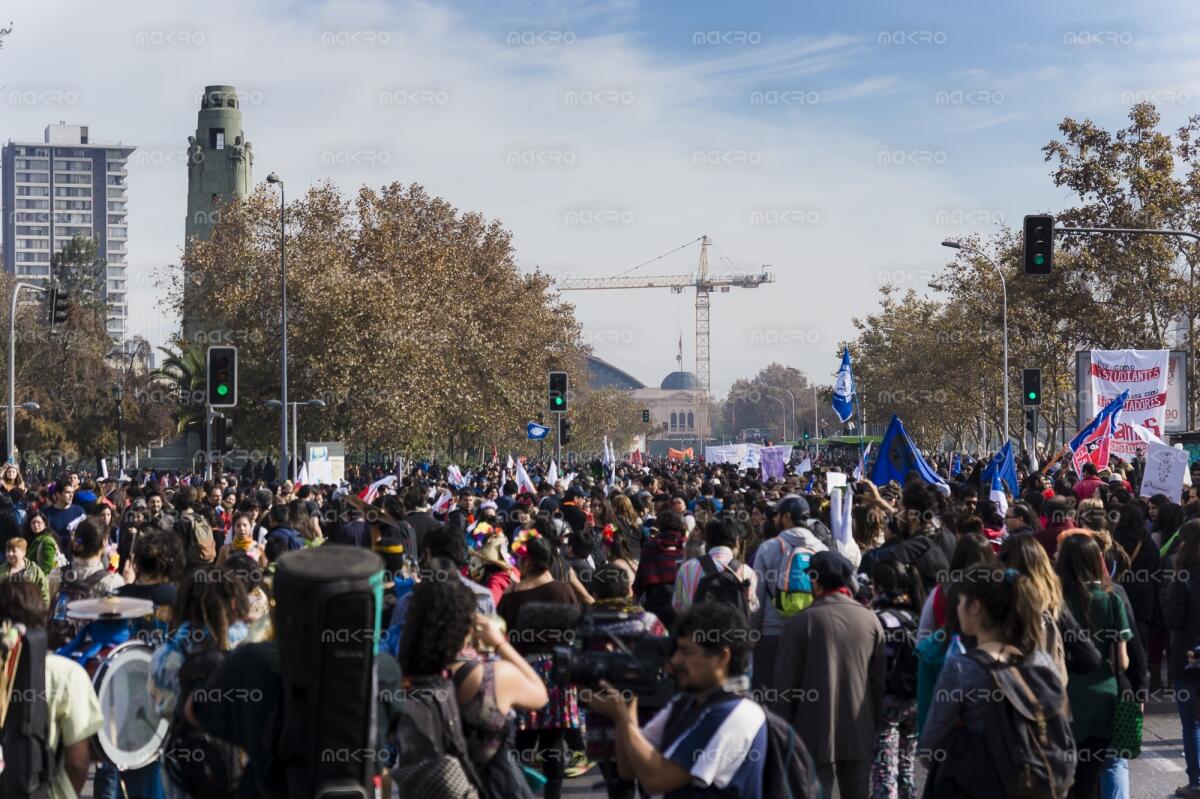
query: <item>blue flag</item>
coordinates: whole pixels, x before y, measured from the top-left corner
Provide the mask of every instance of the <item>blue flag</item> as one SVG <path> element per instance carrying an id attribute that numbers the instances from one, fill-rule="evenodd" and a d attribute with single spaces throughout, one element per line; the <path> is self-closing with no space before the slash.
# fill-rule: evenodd
<path id="1" fill-rule="evenodd" d="M 898 416 L 893 416 L 882 442 L 871 478 L 876 485 L 883 485 L 892 480 L 897 480 L 902 486 L 909 472 L 916 470 L 925 482 L 929 483 L 943 493 L 949 493 L 949 487 L 928 464 L 913 443 Z"/>
<path id="2" fill-rule="evenodd" d="M 1006 443 L 991 460 L 981 476 L 982 482 L 990 488 L 993 476 L 998 474 L 999 478 L 1008 488 L 1011 494 L 1015 496 L 1019 495 L 1019 485 L 1011 441 Z"/>
<path id="3" fill-rule="evenodd" d="M 843 352 L 842 363 L 836 376 L 832 399 L 832 406 L 840 421 L 844 423 L 854 414 L 854 383 L 852 374 L 850 357 L 848 347 Z"/>

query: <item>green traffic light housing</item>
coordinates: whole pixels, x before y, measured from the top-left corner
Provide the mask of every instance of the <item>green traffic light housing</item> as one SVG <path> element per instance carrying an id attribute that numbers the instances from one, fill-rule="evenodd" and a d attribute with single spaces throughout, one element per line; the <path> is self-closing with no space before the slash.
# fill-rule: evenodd
<path id="1" fill-rule="evenodd" d="M 229 346 L 213 346 L 208 348 L 206 376 L 208 406 L 213 407 L 234 407 L 237 403 L 237 348 Z"/>
<path id="2" fill-rule="evenodd" d="M 1040 368 L 1026 368 L 1022 370 L 1022 380 L 1024 399 L 1024 405 L 1028 407 L 1034 407 L 1042 405 L 1041 382 L 1041 372 Z"/>

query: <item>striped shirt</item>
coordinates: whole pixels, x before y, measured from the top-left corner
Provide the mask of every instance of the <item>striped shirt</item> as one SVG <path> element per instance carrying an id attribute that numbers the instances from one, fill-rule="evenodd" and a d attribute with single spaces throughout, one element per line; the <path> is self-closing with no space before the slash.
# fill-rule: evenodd
<path id="1" fill-rule="evenodd" d="M 693 558 L 682 564 L 679 568 L 675 584 L 675 591 L 672 603 L 675 612 L 682 612 L 691 605 L 700 581 L 704 577 L 703 566 L 700 558 Z M 756 590 L 757 576 L 754 570 L 742 563 L 737 571 L 741 580 L 749 581 L 748 594 L 748 607 L 751 614 L 756 612 L 759 604 Z M 734 554 L 729 547 L 719 546 L 713 548 L 709 553 L 719 568 L 726 568 L 734 558 Z"/>
<path id="2" fill-rule="evenodd" d="M 736 696 L 716 701 L 702 711 L 698 718 L 671 740 L 663 740 L 672 714 L 683 699 L 678 695 L 642 729 L 644 737 L 667 759 L 681 767 L 691 775 L 692 781 L 686 786 L 666 794 L 666 799 L 694 799 L 723 797 L 757 797 L 762 795 L 763 770 L 767 752 L 768 732 L 765 713 L 760 706 L 751 700 Z"/>

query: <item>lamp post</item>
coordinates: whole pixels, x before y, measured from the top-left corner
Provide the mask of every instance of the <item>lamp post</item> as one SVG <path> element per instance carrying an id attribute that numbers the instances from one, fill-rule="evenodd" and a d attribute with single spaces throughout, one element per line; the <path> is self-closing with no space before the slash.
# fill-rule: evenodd
<path id="1" fill-rule="evenodd" d="M 286 253 L 285 222 L 285 202 L 284 183 L 275 172 L 271 172 L 266 179 L 268 183 L 278 184 L 280 191 L 280 259 L 281 293 L 281 422 L 280 434 L 281 448 L 280 467 L 289 459 L 288 425 L 288 380 L 287 328 Z"/>
<path id="2" fill-rule="evenodd" d="M 298 476 L 298 466 L 297 462 L 298 446 L 298 433 L 297 429 L 298 415 L 298 407 L 302 406 L 320 408 L 326 407 L 326 401 L 319 399 L 303 401 L 295 401 L 290 403 L 292 411 L 292 452 L 291 465 L 293 480 Z M 273 399 L 265 401 L 265 406 L 273 408 L 282 408 L 283 404 L 280 400 Z"/>
<path id="3" fill-rule="evenodd" d="M 1008 364 L 1007 292 L 1005 279 L 1001 269 L 991 258 L 977 248 L 954 241 L 947 240 L 940 243 L 945 247 L 970 252 L 982 258 L 994 268 L 1000 280 L 1002 291 L 1003 358 L 1003 397 L 1004 419 L 1004 434 L 1003 439 L 1006 443 L 1011 435 L 1009 424 L 1009 387 Z"/>
<path id="4" fill-rule="evenodd" d="M 119 470 L 118 475 L 123 474 L 125 469 L 125 459 L 123 428 L 123 387 L 120 382 L 116 382 L 113 387 L 112 392 L 113 399 L 116 407 L 117 427 L 118 465 Z"/>
<path id="5" fill-rule="evenodd" d="M 15 322 L 18 296 L 22 288 L 44 293 L 46 289 L 36 284 L 18 283 L 13 286 L 10 314 L 8 364 L 8 381 L 6 443 L 6 455 L 8 463 L 17 463 L 15 448 L 15 367 L 16 341 Z"/>

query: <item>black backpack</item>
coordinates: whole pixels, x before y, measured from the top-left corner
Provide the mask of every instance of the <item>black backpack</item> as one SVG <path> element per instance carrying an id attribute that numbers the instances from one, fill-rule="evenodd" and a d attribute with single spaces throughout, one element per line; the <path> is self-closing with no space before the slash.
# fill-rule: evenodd
<path id="1" fill-rule="evenodd" d="M 47 634 L 42 629 L 28 629 L 21 638 L 16 673 L 4 726 L 0 734 L 0 744 L 3 748 L 4 768 L 0 773 L 0 795 L 6 799 L 46 799 L 49 794 L 55 759 L 48 745 L 49 725 L 46 678 Z"/>
<path id="2" fill-rule="evenodd" d="M 992 676 L 994 691 L 1002 700 L 984 700 L 986 736 L 966 733 L 967 739 L 953 768 L 957 786 L 971 796 L 1017 799 L 1061 799 L 1067 795 L 1075 776 L 1075 744 L 1069 722 L 1066 691 L 1054 665 L 1032 664 L 1028 659 L 1000 663 L 977 649 L 966 654 Z"/>
<path id="3" fill-rule="evenodd" d="M 919 620 L 913 612 L 899 608 L 881 608 L 875 612 L 884 630 L 887 675 L 885 685 L 887 694 L 901 699 L 910 699 L 916 697 L 918 657 L 916 649 L 919 625 Z"/>
<path id="4" fill-rule="evenodd" d="M 768 734 L 767 751 L 764 763 L 762 796 L 786 799 L 821 799 L 821 788 L 814 763 L 804 744 L 791 724 L 781 716 L 764 707 Z"/>
<path id="5" fill-rule="evenodd" d="M 193 726 L 183 719 L 182 714 L 188 698 L 198 689 L 202 688 L 210 677 L 224 661 L 226 653 L 219 650 L 207 650 L 187 656 L 178 672 L 179 689 L 175 710 L 164 751 L 164 766 L 175 783 L 186 790 L 189 795 L 225 799 L 237 795 L 245 769 L 246 758 L 240 749 Z"/>
<path id="6" fill-rule="evenodd" d="M 704 572 L 698 583 L 693 598 L 693 604 L 712 601 L 737 608 L 749 620 L 749 604 L 748 597 L 749 581 L 741 578 L 738 573 L 741 566 L 739 560 L 733 559 L 724 567 L 718 565 L 709 553 L 699 559 Z"/>
<path id="7" fill-rule="evenodd" d="M 57 650 L 72 641 L 87 622 L 68 618 L 67 613 L 69 604 L 78 600 L 99 598 L 102 593 L 101 583 L 108 573 L 105 569 L 99 569 L 86 577 L 78 578 L 74 567 L 67 567 L 62 572 L 62 581 L 52 604 L 50 617 L 47 627 L 47 635 L 48 645 L 51 650 Z"/>
<path id="8" fill-rule="evenodd" d="M 423 799 L 434 796 L 446 799 L 481 799 L 481 782 L 472 765 L 464 736 L 454 683 L 440 676 L 412 678 L 407 681 L 396 737 L 399 747 L 399 754 L 391 775 L 401 799 Z"/>

